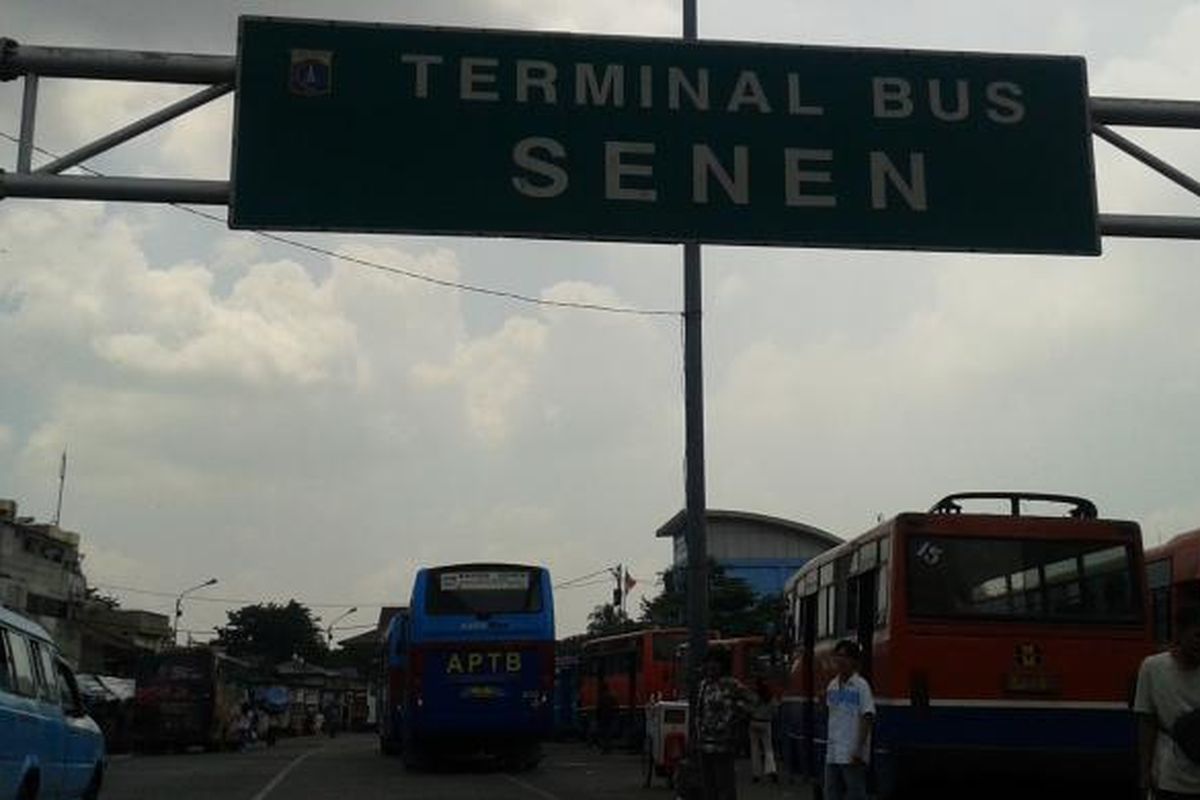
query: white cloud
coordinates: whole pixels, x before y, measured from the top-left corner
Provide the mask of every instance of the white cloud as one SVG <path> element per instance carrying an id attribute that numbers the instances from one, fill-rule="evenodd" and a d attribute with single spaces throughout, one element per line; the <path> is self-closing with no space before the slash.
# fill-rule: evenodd
<path id="1" fill-rule="evenodd" d="M 452 384 L 461 386 L 468 420 L 473 430 L 484 440 L 494 444 L 503 441 L 511 431 L 510 416 L 529 395 L 532 379 L 531 373 L 532 361 L 546 349 L 547 326 L 533 319 L 513 318 L 506 321 L 501 329 L 491 336 L 475 340 L 461 346 L 451 364 L 442 366 L 418 364 L 412 372 L 418 385 L 431 388 Z"/>
<path id="2" fill-rule="evenodd" d="M 231 233 L 165 209 L 6 200 L 0 207 L 0 326 L 7 372 L 0 394 L 0 480 L 28 509 L 50 508 L 59 453 L 72 453 L 65 522 L 82 532 L 95 575 L 156 588 L 186 586 L 215 573 L 231 596 L 403 602 L 418 565 L 486 558 L 546 561 L 560 580 L 623 561 L 646 586 L 671 556 L 652 531 L 682 504 L 682 379 L 678 320 L 511 305 Z M 1104 511 L 1140 519 L 1154 536 L 1193 527 L 1200 353 L 1195 244 L 1106 241 L 1104 258 L 1090 260 L 705 248 L 709 504 L 782 514 L 852 535 L 877 513 L 922 507 L 948 491 L 966 488 L 1057 488 L 1095 496 Z M 1187 97 L 1198 84 L 1199 3 L 1165 3 L 1129 19 L 1127 3 L 1023 3 L 987 11 L 916 0 L 882 11 L 852 3 L 713 2 L 700 8 L 705 36 L 854 44 L 1084 52 L 1096 93 Z M 304 242 L 440 279 L 508 288 L 550 300 L 617 305 L 678 303 L 678 248 L 302 235 Z M 675 35 L 680 15 L 676 3 L 354 3 L 338 13 L 356 18 Z M 92 26 L 72 42 L 127 47 L 132 35 L 166 49 L 230 51 L 235 2 L 151 12 L 134 20 L 123 2 L 72 12 L 42 1 L 26 18 L 47 34 Z M 192 90 L 47 82 L 39 143 L 65 150 Z M 228 154 L 228 100 L 107 154 L 100 163 L 137 174 L 224 175 Z M 1194 200 L 1099 145 L 1104 209 L 1192 211 Z M 560 630 L 575 631 L 610 586 L 560 593 Z M 1133 132 L 1193 172 L 1200 166 L 1194 135 Z M 222 622 L 221 607 L 197 603 L 188 607 L 189 627 Z M 0 86 L 0 103 L 13 129 L 19 93 Z M 318 3 L 300 3 L 296 12 L 320 15 Z"/>

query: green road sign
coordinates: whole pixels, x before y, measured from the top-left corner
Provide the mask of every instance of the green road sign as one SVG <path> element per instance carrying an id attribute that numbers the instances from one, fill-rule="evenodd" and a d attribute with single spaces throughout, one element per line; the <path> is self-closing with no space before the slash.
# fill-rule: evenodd
<path id="1" fill-rule="evenodd" d="M 851 49 L 330 23 L 247 17 L 241 20 L 231 227 L 678 242 L 1086 254 L 1099 253 L 1085 62 L 1079 58 Z"/>

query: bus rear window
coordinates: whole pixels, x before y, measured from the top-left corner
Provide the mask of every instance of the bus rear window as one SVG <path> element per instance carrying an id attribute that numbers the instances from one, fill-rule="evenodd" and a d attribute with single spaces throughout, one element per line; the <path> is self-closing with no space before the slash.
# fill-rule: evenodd
<path id="1" fill-rule="evenodd" d="M 195 656 L 175 656 L 162 658 L 154 663 L 150 671 L 144 671 L 139 680 L 139 685 L 159 685 L 185 683 L 189 684 L 204 683 L 209 679 L 205 661 Z"/>
<path id="2" fill-rule="evenodd" d="M 426 597 L 427 613 L 435 615 L 487 615 L 541 612 L 542 608 L 540 572 L 533 570 L 460 570 L 441 570 L 430 576 Z"/>
<path id="3" fill-rule="evenodd" d="M 1108 542 L 957 538 L 913 536 L 908 542 L 909 614 L 913 617 L 963 617 L 1054 621 L 1137 622 L 1140 616 L 1135 576 L 1129 549 L 1123 544 Z"/>

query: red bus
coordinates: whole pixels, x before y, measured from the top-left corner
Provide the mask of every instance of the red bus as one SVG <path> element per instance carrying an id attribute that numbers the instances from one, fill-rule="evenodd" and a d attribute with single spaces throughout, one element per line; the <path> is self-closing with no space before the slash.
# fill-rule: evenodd
<path id="1" fill-rule="evenodd" d="M 730 674 L 744 685 L 753 688 L 758 678 L 762 678 L 777 697 L 786 686 L 786 662 L 781 662 L 779 649 L 773 649 L 764 635 L 723 638 L 710 638 L 708 645 L 709 651 L 718 650 L 727 651 L 729 658 Z M 686 670 L 688 647 L 686 643 L 677 648 L 674 692 L 676 697 L 686 697 Z"/>
<path id="2" fill-rule="evenodd" d="M 617 700 L 618 708 L 618 737 L 632 744 L 640 744 L 644 736 L 645 707 L 655 699 L 676 699 L 676 674 L 675 651 L 687 638 L 687 629 L 649 629 L 593 639 L 583 644 L 580 657 L 580 682 L 579 713 L 584 731 L 593 730 L 600 681 L 605 681 Z"/>
<path id="3" fill-rule="evenodd" d="M 1163 545 L 1146 551 L 1145 559 L 1155 642 L 1163 648 L 1171 641 L 1180 610 L 1186 608 L 1193 609 L 1200 605 L 1200 528 L 1192 531 L 1179 534 Z"/>
<path id="4" fill-rule="evenodd" d="M 1037 782 L 1067 775 L 1127 783 L 1134 780 L 1136 731 L 1130 704 L 1140 660 L 1152 650 L 1140 533 L 1137 523 L 1100 519 L 1092 502 L 1069 496 L 1015 493 L 971 493 L 946 497 L 926 513 L 905 513 L 811 560 L 787 584 L 794 661 L 783 706 L 786 760 L 793 771 L 817 776 L 824 761 L 823 691 L 833 676 L 832 649 L 839 638 L 857 639 L 864 652 L 862 672 L 875 689 L 878 711 L 871 757 L 880 797 L 888 796 L 912 777 L 980 778 L 1023 775 Z M 965 514 L 963 502 L 1003 501 L 1007 510 Z M 1030 515 L 1051 503 L 1066 503 L 1070 512 L 1063 516 Z"/>

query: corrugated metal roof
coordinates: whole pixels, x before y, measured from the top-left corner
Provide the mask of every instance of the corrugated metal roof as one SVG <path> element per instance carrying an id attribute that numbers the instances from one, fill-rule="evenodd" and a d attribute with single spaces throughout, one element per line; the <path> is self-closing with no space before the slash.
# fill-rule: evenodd
<path id="1" fill-rule="evenodd" d="M 724 521 L 752 522 L 793 534 L 800 537 L 817 540 L 831 547 L 841 544 L 844 540 L 828 532 L 805 523 L 753 512 L 717 509 L 707 509 L 706 518 L 708 523 Z M 663 538 L 674 538 L 683 534 L 687 511 L 681 510 L 657 530 L 656 537 Z"/>

